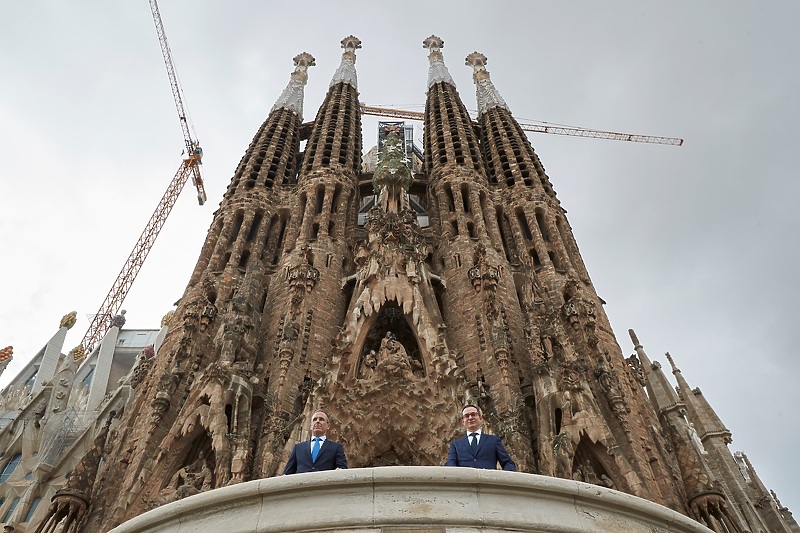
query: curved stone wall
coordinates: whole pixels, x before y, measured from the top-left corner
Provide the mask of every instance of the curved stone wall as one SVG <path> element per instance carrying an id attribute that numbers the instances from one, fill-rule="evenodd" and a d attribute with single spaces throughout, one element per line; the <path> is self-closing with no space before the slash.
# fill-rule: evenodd
<path id="1" fill-rule="evenodd" d="M 210 491 L 166 505 L 139 516 L 113 529 L 112 533 L 245 533 L 315 532 L 347 530 L 351 533 L 486 533 L 509 531 L 535 533 L 553 532 L 698 533 L 709 530 L 685 516 L 654 503 L 617 491 L 574 481 L 522 473 L 445 467 L 381 467 L 302 474 L 257 480 Z"/>

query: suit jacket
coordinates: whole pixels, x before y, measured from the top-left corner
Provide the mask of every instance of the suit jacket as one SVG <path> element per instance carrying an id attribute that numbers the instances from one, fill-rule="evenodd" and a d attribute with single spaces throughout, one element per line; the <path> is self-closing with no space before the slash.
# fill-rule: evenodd
<path id="1" fill-rule="evenodd" d="M 478 444 L 477 454 L 473 455 L 467 435 L 451 442 L 445 466 L 457 466 L 496 470 L 498 461 L 504 470 L 511 471 L 516 471 L 516 466 L 505 449 L 499 437 L 482 432 Z"/>
<path id="2" fill-rule="evenodd" d="M 311 441 L 300 442 L 294 446 L 283 473 L 284 475 L 289 474 L 333 470 L 337 468 L 343 469 L 347 469 L 347 463 L 343 448 L 341 445 L 326 438 L 321 447 L 318 455 L 316 461 L 312 461 L 311 454 Z"/>

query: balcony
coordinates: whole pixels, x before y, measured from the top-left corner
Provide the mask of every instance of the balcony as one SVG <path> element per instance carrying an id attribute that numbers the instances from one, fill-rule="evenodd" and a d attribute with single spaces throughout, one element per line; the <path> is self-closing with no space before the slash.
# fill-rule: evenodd
<path id="1" fill-rule="evenodd" d="M 654 503 L 617 491 L 574 481 L 521 473 L 444 467 L 380 467 L 293 475 L 252 481 L 207 492 L 166 505 L 139 516 L 113 529 L 111 533 L 257 533 L 345 531 L 363 533 L 485 533 L 489 532 L 564 533 L 702 533 L 710 530 L 685 516 Z"/>

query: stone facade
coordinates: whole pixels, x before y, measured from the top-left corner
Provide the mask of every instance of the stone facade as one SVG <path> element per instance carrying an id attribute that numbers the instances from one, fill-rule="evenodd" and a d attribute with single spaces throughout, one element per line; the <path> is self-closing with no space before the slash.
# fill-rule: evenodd
<path id="1" fill-rule="evenodd" d="M 474 72 L 479 112 L 477 123 L 470 118 L 445 64 L 442 39 L 432 36 L 423 42 L 429 53 L 423 172 L 412 172 L 397 132 L 387 130 L 377 164 L 364 172 L 356 68 L 357 37 L 343 39 L 344 54 L 314 121 L 303 123 L 303 90 L 315 58 L 306 53 L 296 56 L 290 81 L 246 151 L 214 217 L 196 267 L 155 357 L 140 357 L 125 383 L 130 394 L 94 415 L 94 431 L 105 443 L 87 438 L 80 472 L 97 478 L 57 492 L 39 530 L 106 531 L 148 511 L 197 494 L 280 474 L 294 443 L 308 438 L 307 421 L 315 408 L 325 408 L 333 421 L 333 438 L 345 446 L 351 467 L 443 465 L 449 441 L 462 432 L 458 424 L 461 405 L 471 402 L 483 408 L 487 430 L 500 436 L 522 472 L 589 484 L 643 498 L 721 532 L 800 531 L 791 514 L 763 486 L 744 455 L 732 456 L 726 448 L 731 436 L 697 389 L 690 389 L 676 367 L 677 393 L 631 332 L 637 354 L 625 359 L 583 262 L 569 224 L 544 167 L 489 76 L 484 55 L 474 52 L 465 59 Z M 21 509 L 9 523 L 24 531 Z M 98 446 L 104 459 L 98 469 Z"/>

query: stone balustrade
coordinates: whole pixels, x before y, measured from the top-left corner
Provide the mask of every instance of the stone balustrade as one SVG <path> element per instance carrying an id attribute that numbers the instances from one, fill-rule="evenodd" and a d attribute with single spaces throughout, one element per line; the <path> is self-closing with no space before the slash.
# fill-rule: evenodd
<path id="1" fill-rule="evenodd" d="M 496 532 L 563 533 L 591 532 L 596 533 L 701 533 L 709 530 L 685 516 L 659 505 L 625 493 L 574 481 L 522 473 L 458 468 L 409 466 L 354 469 L 293 475 L 257 480 L 214 490 L 168 504 L 136 517 L 111 531 L 115 533 L 258 533 L 345 531 L 352 533 L 490 533 Z"/>

